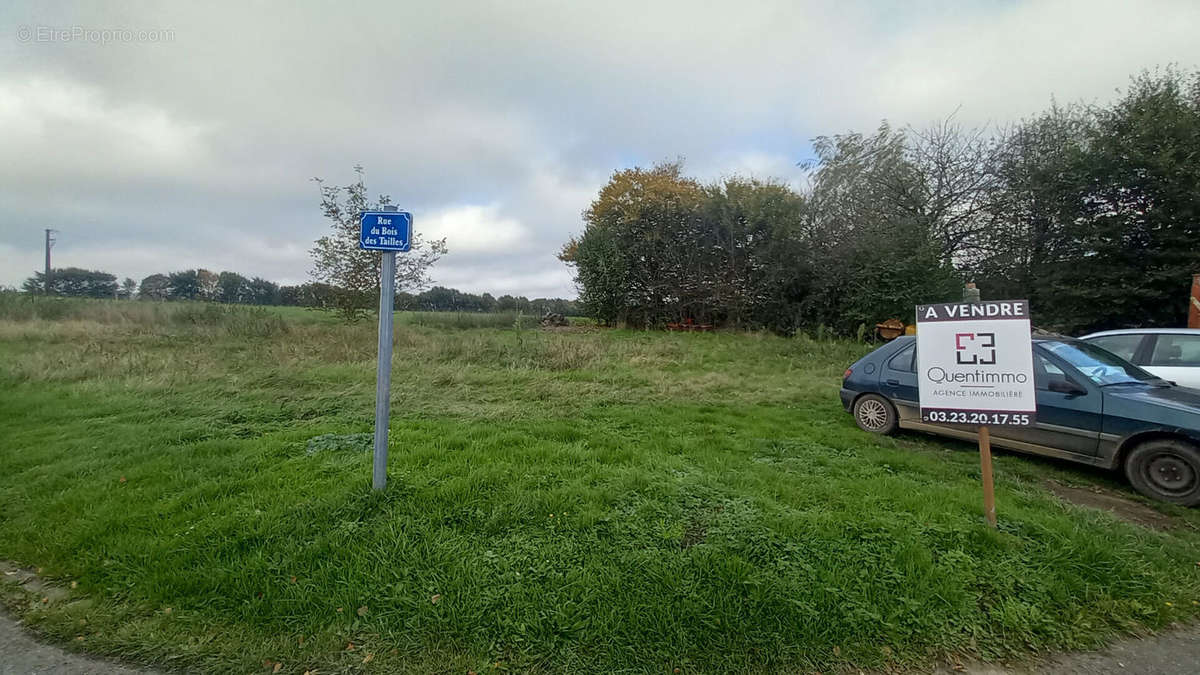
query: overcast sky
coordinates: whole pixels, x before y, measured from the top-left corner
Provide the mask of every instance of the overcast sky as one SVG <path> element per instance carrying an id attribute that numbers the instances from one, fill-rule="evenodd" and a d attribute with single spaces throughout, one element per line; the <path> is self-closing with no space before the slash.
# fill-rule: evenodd
<path id="1" fill-rule="evenodd" d="M 920 126 L 954 112 L 967 124 L 1010 122 L 1044 109 L 1051 100 L 1106 102 L 1140 69 L 1173 63 L 1190 70 L 1200 65 L 1200 2 L 1193 0 L 1038 2 L 802 2 L 797 0 L 721 2 L 547 2 L 97 3 L 8 2 L 0 3 L 0 285 L 17 285 L 42 265 L 43 227 L 60 229 L 53 264 L 98 269 L 137 279 L 154 272 L 201 267 L 296 283 L 308 279 L 310 245 L 328 226 L 320 214 L 314 176 L 346 185 L 362 163 L 371 193 L 385 192 L 413 214 L 418 233 L 448 239 L 450 254 L 433 270 L 436 283 L 474 292 L 574 297 L 570 271 L 553 257 L 563 240 L 582 229 L 580 214 L 614 169 L 682 157 L 691 173 L 707 180 L 737 172 L 798 182 L 814 135 L 873 129 L 882 118 Z"/>

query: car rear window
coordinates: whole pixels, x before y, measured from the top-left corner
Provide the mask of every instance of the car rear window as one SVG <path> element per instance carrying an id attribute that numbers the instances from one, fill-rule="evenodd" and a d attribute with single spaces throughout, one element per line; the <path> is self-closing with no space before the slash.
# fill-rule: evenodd
<path id="1" fill-rule="evenodd" d="M 1157 338 L 1151 358 L 1150 365 L 1169 367 L 1175 366 L 1180 367 L 1200 366 L 1200 335 L 1160 334 Z"/>
<path id="2" fill-rule="evenodd" d="M 903 349 L 889 360 L 888 367 L 894 370 L 904 372 L 916 372 L 916 365 L 914 357 L 916 352 L 915 343 Z"/>
<path id="3" fill-rule="evenodd" d="M 1088 342 L 1096 345 L 1128 361 L 1133 361 L 1137 349 L 1142 341 L 1144 336 L 1140 334 L 1125 334 L 1121 335 L 1115 335 L 1105 336 L 1089 339 Z"/>
<path id="4" fill-rule="evenodd" d="M 1063 359 L 1097 384 L 1102 386 L 1127 383 L 1152 382 L 1161 379 L 1153 375 L 1105 350 L 1085 341 L 1072 340 L 1063 342 L 1053 341 L 1042 341 L 1040 347 Z"/>

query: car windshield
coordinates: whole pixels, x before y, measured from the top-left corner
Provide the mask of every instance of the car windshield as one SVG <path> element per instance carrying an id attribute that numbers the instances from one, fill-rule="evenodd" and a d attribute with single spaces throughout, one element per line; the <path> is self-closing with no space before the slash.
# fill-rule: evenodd
<path id="1" fill-rule="evenodd" d="M 1094 382 L 1101 386 L 1134 383 L 1160 383 L 1161 379 L 1145 371 L 1102 348 L 1083 342 L 1042 342 L 1041 346 L 1048 351 L 1065 360 Z"/>

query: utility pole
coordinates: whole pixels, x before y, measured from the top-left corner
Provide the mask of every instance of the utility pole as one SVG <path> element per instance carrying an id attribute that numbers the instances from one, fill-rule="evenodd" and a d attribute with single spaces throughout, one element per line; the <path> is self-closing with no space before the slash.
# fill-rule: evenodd
<path id="1" fill-rule="evenodd" d="M 44 294 L 49 295 L 51 291 L 51 249 L 56 240 L 51 236 L 57 231 L 52 229 L 48 228 L 45 231 L 45 260 L 44 283 Z"/>

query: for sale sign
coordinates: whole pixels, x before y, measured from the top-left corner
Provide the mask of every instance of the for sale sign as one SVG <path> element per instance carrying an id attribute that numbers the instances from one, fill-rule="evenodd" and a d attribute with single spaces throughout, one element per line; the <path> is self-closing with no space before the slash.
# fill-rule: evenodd
<path id="1" fill-rule="evenodd" d="M 1035 422 L 1036 404 L 1028 300 L 1008 300 L 970 303 L 921 305 L 917 307 L 918 373 L 921 417 L 924 422 L 986 425 L 1030 425 Z"/>

